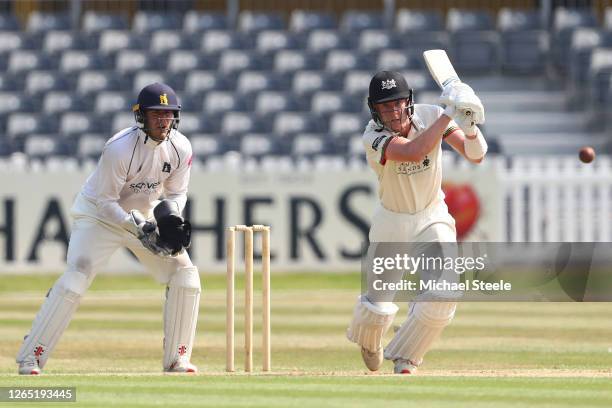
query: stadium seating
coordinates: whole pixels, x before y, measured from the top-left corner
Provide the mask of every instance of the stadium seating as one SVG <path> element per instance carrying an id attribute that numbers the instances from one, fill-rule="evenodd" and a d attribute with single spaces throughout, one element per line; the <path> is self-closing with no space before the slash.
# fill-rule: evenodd
<path id="1" fill-rule="evenodd" d="M 123 30 L 128 29 L 128 20 L 126 16 L 120 14 L 104 13 L 95 12 L 90 10 L 85 12 L 83 17 L 82 26 L 83 31 L 90 33 L 99 33 L 108 30 Z"/>
<path id="2" fill-rule="evenodd" d="M 294 10 L 291 14 L 289 25 L 289 29 L 294 32 L 308 32 L 317 29 L 335 29 L 337 25 L 336 24 L 335 18 L 332 14 L 324 12 L 301 10 Z"/>
<path id="3" fill-rule="evenodd" d="M 35 11 L 29 15 L 27 22 L 27 31 L 34 33 L 41 33 L 52 30 L 57 30 L 68 29 L 72 26 L 69 14 L 60 12 L 56 13 L 50 13 Z"/>
<path id="4" fill-rule="evenodd" d="M 441 13 L 437 11 L 406 9 L 399 9 L 396 15 L 395 24 L 395 28 L 399 33 L 411 34 L 415 32 L 432 31 L 440 31 L 444 29 L 444 22 Z"/>
<path id="5" fill-rule="evenodd" d="M 221 13 L 205 13 L 194 11 L 190 11 L 185 14 L 183 21 L 183 31 L 190 33 L 201 33 L 205 31 L 214 29 L 221 30 L 227 28 L 227 19 L 225 15 Z"/>
<path id="6" fill-rule="evenodd" d="M 297 10 L 287 13 L 242 10 L 234 23 L 223 12 L 192 10 L 161 11 L 142 8 L 134 12 L 131 22 L 126 15 L 84 9 L 78 28 L 68 13 L 31 12 L 23 21 L 10 14 L 0 14 L 0 136 L 7 143 L 0 143 L 0 157 L 21 151 L 34 157 L 74 154 L 82 160 L 95 158 L 111 134 L 135 123 L 130 107 L 140 89 L 151 82 L 167 82 L 178 92 L 183 108 L 180 130 L 190 137 L 199 160 L 237 150 L 264 163 L 265 156 L 322 157 L 318 162 L 322 167 L 335 165 L 331 155 L 362 160 L 363 148 L 359 136 L 370 117 L 365 101 L 371 76 L 376 70 L 400 70 L 417 94 L 417 102 L 436 102 L 439 91 L 423 63 L 422 51 L 434 48 L 447 49 L 459 74 L 486 97 L 487 115 L 486 132 L 492 138 L 512 133 L 517 112 L 525 116 L 532 135 L 552 129 L 589 133 L 588 118 L 584 112 L 566 112 L 572 101 L 584 98 L 597 107 L 612 103 L 612 7 L 606 10 L 600 27 L 592 10 L 559 8 L 554 11 L 551 28 L 545 26 L 539 12 L 503 8 L 497 15 L 481 10 L 450 9 L 445 19 L 440 11 L 399 8 L 390 22 L 380 10 L 347 10 L 337 15 L 325 11 Z M 510 78 L 542 78 L 552 72 L 567 74 L 568 90 L 545 97 L 546 85 L 531 90 L 533 82 L 512 82 Z M 511 153 L 524 148 L 524 144 L 501 143 Z M 516 90 L 521 90 L 528 95 L 522 98 Z"/>

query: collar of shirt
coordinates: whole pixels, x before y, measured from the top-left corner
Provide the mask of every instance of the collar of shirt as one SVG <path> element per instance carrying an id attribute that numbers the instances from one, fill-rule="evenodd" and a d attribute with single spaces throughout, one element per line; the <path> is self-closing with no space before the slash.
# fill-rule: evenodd
<path id="1" fill-rule="evenodd" d="M 143 137 L 143 142 L 144 146 L 152 150 L 154 150 L 160 146 L 168 140 L 168 139 L 158 142 L 147 136 L 145 132 L 141 129 L 140 128 L 138 129 L 139 135 Z M 172 136 L 172 131 L 173 133 L 174 129 L 171 129 L 169 137 Z"/>

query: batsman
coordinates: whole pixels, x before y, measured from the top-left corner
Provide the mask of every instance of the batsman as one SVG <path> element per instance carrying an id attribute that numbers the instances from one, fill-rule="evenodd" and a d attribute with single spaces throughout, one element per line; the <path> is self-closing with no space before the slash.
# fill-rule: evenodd
<path id="1" fill-rule="evenodd" d="M 181 215 L 186 203 L 192 158 L 191 144 L 188 139 L 178 131 L 181 107 L 176 94 L 167 84 L 154 83 L 143 88 L 133 109 L 136 125 L 119 132 L 107 141 L 95 171 L 90 175 L 75 200 L 71 209 L 73 224 L 67 254 L 67 269 L 49 291 L 17 355 L 19 374 L 32 375 L 40 374 L 70 321 L 82 298 L 99 270 L 119 248 L 128 248 L 155 278 L 166 287 L 164 314 L 163 369 L 167 372 L 197 372 L 197 368 L 190 362 L 198 314 L 201 288 L 198 270 L 192 263 L 186 249 L 190 243 L 191 226 Z"/>
<path id="2" fill-rule="evenodd" d="M 445 85 L 439 102 L 445 107 L 414 103 L 413 92 L 400 72 L 380 71 L 372 79 L 369 86 L 368 105 L 372 116 L 362 137 L 368 163 L 377 176 L 379 203 L 374 213 L 369 234 L 370 243 L 402 242 L 421 243 L 456 242 L 455 220 L 449 214 L 441 187 L 442 175 L 441 145 L 443 141 L 472 163 L 481 163 L 487 151 L 487 144 L 477 125 L 484 122 L 484 109 L 480 100 L 469 85 L 456 80 Z M 383 337 L 392 324 L 399 307 L 391 301 L 375 301 L 373 296 L 366 293 L 359 297 L 354 309 L 354 315 L 347 332 L 348 339 L 361 347 L 361 353 L 366 366 L 372 371 L 378 370 L 385 359 L 393 361 L 395 374 L 413 374 L 422 362 L 424 356 L 455 315 L 456 301 L 415 301 L 410 304 L 407 317 L 387 347 L 383 349 Z"/>

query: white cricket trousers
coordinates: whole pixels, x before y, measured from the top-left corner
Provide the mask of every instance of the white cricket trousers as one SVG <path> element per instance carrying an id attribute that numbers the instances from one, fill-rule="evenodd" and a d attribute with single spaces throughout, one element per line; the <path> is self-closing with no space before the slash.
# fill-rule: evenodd
<path id="1" fill-rule="evenodd" d="M 436 200 L 423 210 L 414 214 L 396 213 L 386 209 L 381 205 L 375 210 L 369 235 L 370 242 L 410 242 L 414 243 L 441 242 L 456 242 L 456 235 L 455 222 L 443 200 Z M 455 315 L 456 302 L 433 302 L 415 301 L 410 304 L 407 318 L 386 348 L 384 354 L 387 360 L 406 359 L 417 365 L 421 364 L 423 357 Z M 379 306 L 384 307 L 387 302 L 377 302 Z"/>

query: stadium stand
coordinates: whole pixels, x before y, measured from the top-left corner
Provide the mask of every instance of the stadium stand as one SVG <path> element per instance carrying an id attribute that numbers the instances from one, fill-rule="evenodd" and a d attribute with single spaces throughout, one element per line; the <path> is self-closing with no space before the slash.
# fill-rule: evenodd
<path id="1" fill-rule="evenodd" d="M 33 12 L 21 20 L 12 14 L 0 14 L 0 132 L 4 142 L 0 151 L 2 158 L 18 151 L 39 159 L 52 155 L 74 155 L 80 159 L 96 158 L 105 140 L 121 128 L 134 125 L 130 107 L 138 91 L 149 82 L 166 81 L 178 91 L 184 108 L 180 129 L 191 138 L 197 157 L 203 161 L 238 150 L 245 155 L 262 159 L 267 155 L 356 158 L 363 156 L 359 135 L 370 117 L 364 100 L 372 73 L 382 68 L 402 71 L 416 91 L 417 102 L 435 102 L 439 91 L 424 66 L 421 51 L 431 48 L 447 48 L 460 75 L 481 94 L 487 110 L 485 131 L 494 146 L 496 139 L 503 153 L 566 152 L 572 146 L 597 142 L 604 148 L 610 144 L 603 136 L 604 126 L 596 126 L 593 119 L 609 113 L 606 107 L 612 99 L 612 8 L 606 9 L 600 26 L 592 9 L 556 8 L 550 29 L 542 20 L 539 11 L 502 8 L 497 14 L 482 10 L 450 9 L 446 15 L 439 11 L 399 8 L 388 25 L 381 10 L 347 10 L 339 14 L 314 10 L 293 10 L 289 13 L 243 10 L 234 23 L 222 12 L 191 10 L 183 12 L 138 9 L 130 20 L 125 12 L 83 11 L 79 27 L 73 27 L 69 13 Z M 576 134 L 557 146 L 552 134 Z M 575 102 L 587 98 L 590 109 L 577 109 Z M 335 166 L 336 160 L 321 159 L 322 166 Z M 528 139 L 538 140 L 533 151 L 528 150 Z M 520 115 L 522 136 L 515 126 Z"/>

